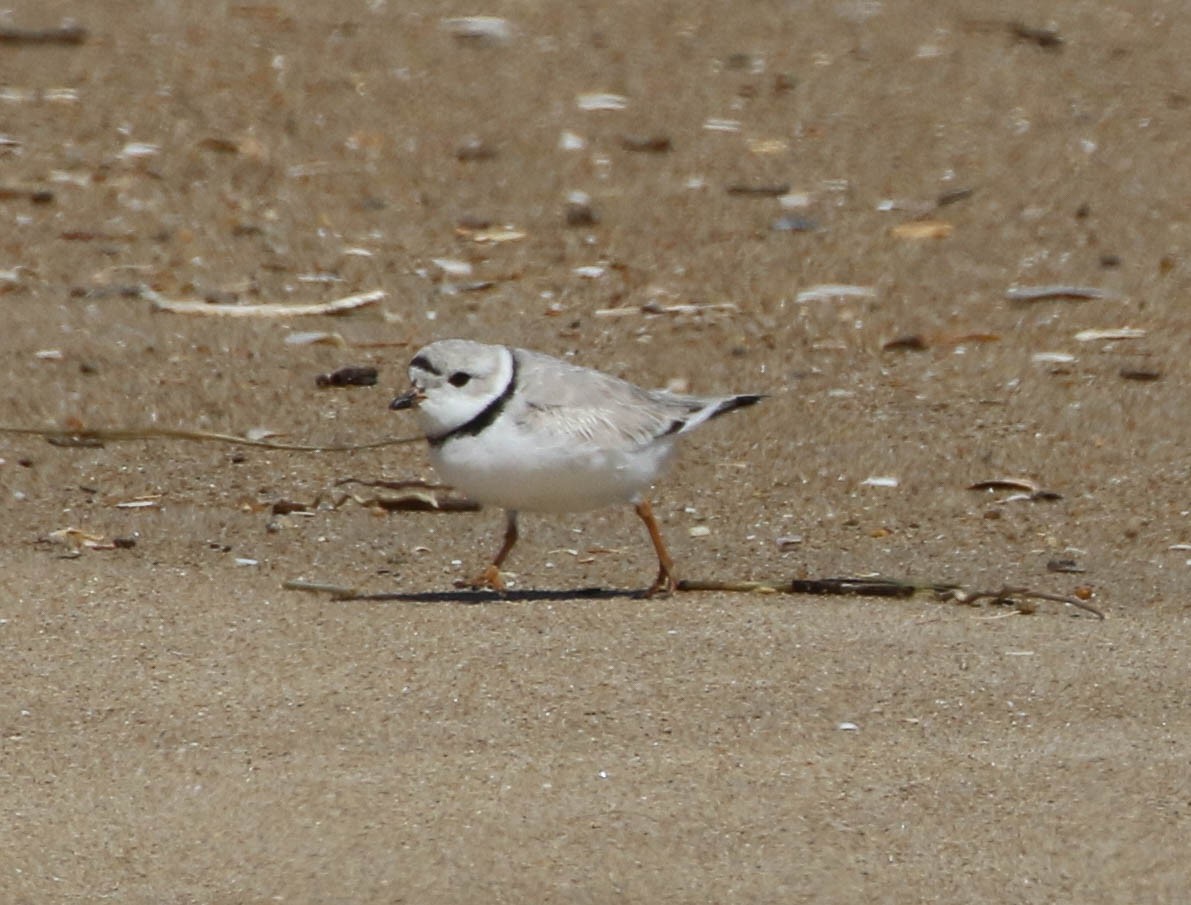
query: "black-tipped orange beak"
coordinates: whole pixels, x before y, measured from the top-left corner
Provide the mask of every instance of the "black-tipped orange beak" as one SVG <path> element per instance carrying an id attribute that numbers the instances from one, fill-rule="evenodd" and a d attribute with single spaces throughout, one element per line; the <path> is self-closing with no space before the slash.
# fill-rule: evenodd
<path id="1" fill-rule="evenodd" d="M 389 406 L 389 410 L 400 410 L 414 408 L 426 397 L 422 390 L 415 386 L 406 393 L 393 399 Z"/>

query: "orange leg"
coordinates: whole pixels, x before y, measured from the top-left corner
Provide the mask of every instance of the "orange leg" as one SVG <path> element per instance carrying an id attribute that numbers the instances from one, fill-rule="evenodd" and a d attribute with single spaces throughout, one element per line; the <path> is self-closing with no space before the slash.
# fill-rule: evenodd
<path id="1" fill-rule="evenodd" d="M 638 515 L 645 524 L 658 558 L 659 570 L 654 582 L 646 592 L 647 597 L 659 594 L 668 594 L 676 589 L 678 581 L 674 569 L 674 563 L 667 550 L 658 525 L 654 517 L 650 501 L 646 499 L 636 504 L 635 508 Z"/>
<path id="2" fill-rule="evenodd" d="M 486 588 L 497 591 L 504 591 L 505 587 L 501 574 L 500 568 L 517 541 L 519 536 L 517 526 L 517 513 L 513 510 L 506 510 L 506 527 L 502 545 L 489 566 L 478 576 L 467 583 L 472 588 Z"/>

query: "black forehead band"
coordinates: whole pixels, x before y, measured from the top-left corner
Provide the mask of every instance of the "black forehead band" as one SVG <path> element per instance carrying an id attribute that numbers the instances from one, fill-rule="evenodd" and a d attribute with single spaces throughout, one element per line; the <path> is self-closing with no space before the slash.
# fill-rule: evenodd
<path id="1" fill-rule="evenodd" d="M 442 372 L 432 364 L 425 355 L 419 354 L 413 358 L 410 364 L 410 368 L 419 368 L 435 376 L 442 376 Z"/>

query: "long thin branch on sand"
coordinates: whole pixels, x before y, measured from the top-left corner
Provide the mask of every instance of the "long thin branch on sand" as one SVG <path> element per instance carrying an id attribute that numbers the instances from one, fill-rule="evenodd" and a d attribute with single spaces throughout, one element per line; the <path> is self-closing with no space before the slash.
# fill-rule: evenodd
<path id="1" fill-rule="evenodd" d="M 883 578 L 829 578 L 825 579 L 795 579 L 783 582 L 683 580 L 678 583 L 678 591 L 726 591 L 752 593 L 784 593 L 816 595 L 909 598 L 921 593 L 931 593 L 938 601 L 972 605 L 982 600 L 998 604 L 1015 606 L 1019 612 L 1030 613 L 1035 610 L 1030 601 L 1042 600 L 1062 603 L 1087 612 L 1104 621 L 1106 617 L 1102 611 L 1085 601 L 1073 596 L 1057 595 L 1015 586 L 1005 586 L 996 591 L 970 590 L 954 584 L 918 584 Z"/>
<path id="2" fill-rule="evenodd" d="M 230 444 L 284 450 L 320 452 L 340 452 L 371 449 L 422 441 L 422 437 L 391 438 L 360 444 L 316 445 L 285 443 L 208 431 L 155 427 L 120 429 L 64 429 L 18 428 L 0 426 L 0 434 L 8 434 L 41 436 L 54 445 L 66 447 L 94 447 L 109 442 L 155 439 L 166 439 L 221 442 Z"/>

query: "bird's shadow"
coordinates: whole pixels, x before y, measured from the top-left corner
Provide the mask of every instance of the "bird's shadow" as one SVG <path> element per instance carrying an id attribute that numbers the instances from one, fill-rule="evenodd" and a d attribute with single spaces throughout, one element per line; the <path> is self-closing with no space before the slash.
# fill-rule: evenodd
<path id="1" fill-rule="evenodd" d="M 624 599 L 646 599 L 645 590 L 593 587 L 574 589 L 519 589 L 500 592 L 489 590 L 464 588 L 444 591 L 387 592 L 341 596 L 339 600 L 346 602 L 426 603 L 479 605 L 527 603 Z"/>

